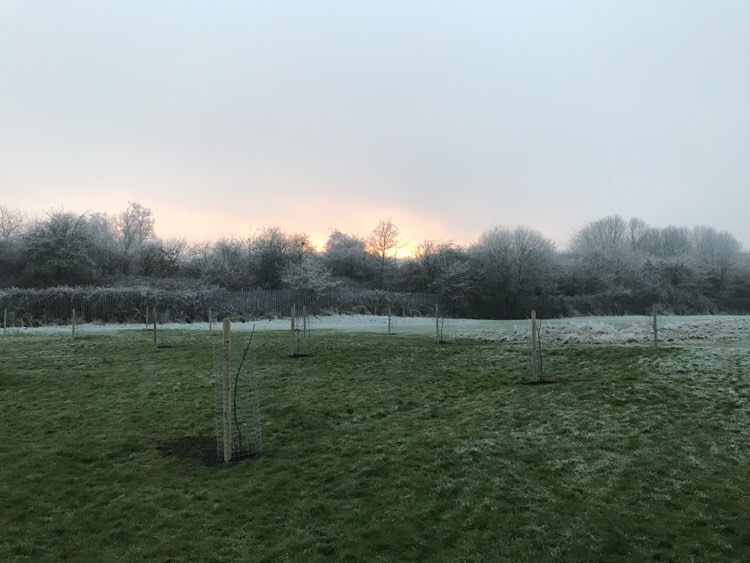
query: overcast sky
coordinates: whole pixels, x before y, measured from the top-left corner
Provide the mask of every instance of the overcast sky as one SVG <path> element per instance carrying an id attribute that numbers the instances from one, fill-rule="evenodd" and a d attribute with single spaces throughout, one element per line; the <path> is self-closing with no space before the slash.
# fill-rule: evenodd
<path id="1" fill-rule="evenodd" d="M 564 249 L 571 234 L 586 223 L 611 214 L 641 218 L 653 226 L 705 224 L 729 231 L 750 248 L 750 0 L 496 1 L 343 1 L 0 0 L 0 204 L 40 214 L 52 210 L 118 212 L 135 200 L 154 211 L 158 236 L 197 240 L 246 235 L 259 227 L 276 225 L 289 232 L 306 232 L 320 244 L 333 228 L 365 236 L 380 218 L 391 217 L 411 244 L 430 238 L 469 244 L 492 225 L 525 225 L 539 230 Z"/>

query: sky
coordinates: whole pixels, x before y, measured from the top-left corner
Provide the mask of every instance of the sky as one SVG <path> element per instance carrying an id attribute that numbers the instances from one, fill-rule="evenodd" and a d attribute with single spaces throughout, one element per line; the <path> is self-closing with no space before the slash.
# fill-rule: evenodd
<path id="1" fill-rule="evenodd" d="M 118 213 L 133 200 L 153 210 L 158 237 L 196 241 L 245 236 L 269 225 L 307 234 L 320 246 L 333 228 L 365 237 L 380 219 L 392 218 L 409 249 L 427 239 L 469 244 L 494 225 L 532 227 L 565 249 L 572 234 L 589 222 L 614 214 L 641 218 L 654 227 L 707 225 L 730 232 L 750 249 L 750 3 L 746 0 L 387 1 L 0 0 L 0 204 L 41 216 L 52 210 Z"/>

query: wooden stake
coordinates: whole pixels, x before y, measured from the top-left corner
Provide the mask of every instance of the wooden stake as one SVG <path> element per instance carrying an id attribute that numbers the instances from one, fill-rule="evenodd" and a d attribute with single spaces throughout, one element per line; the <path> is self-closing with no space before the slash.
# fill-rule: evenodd
<path id="1" fill-rule="evenodd" d="M 435 321 L 436 337 L 436 341 L 439 343 L 441 340 L 440 336 L 439 323 L 439 306 L 436 302 L 435 307 Z"/>
<path id="2" fill-rule="evenodd" d="M 307 318 L 306 307 L 304 304 L 302 310 L 303 325 L 303 329 L 302 331 L 303 337 L 307 338 Z"/>
<path id="3" fill-rule="evenodd" d="M 388 310 L 388 335 L 391 335 L 392 333 L 392 329 L 391 312 L 391 308 L 389 303 Z"/>
<path id="4" fill-rule="evenodd" d="M 654 347 L 658 352 L 658 337 L 657 314 L 657 307 L 655 303 L 652 307 L 652 323 L 653 333 Z"/>
<path id="5" fill-rule="evenodd" d="M 145 324 L 147 331 L 149 327 L 149 308 L 146 304 L 145 311 Z"/>
<path id="6" fill-rule="evenodd" d="M 157 309 L 155 305 L 153 308 L 153 332 L 154 346 L 156 350 L 158 348 L 157 339 Z"/>
<path id="7" fill-rule="evenodd" d="M 76 339 L 76 309 L 72 307 L 72 337 Z"/>
<path id="8" fill-rule="evenodd" d="M 531 378 L 541 379 L 541 375 L 537 367 L 538 363 L 538 353 L 537 324 L 536 311 L 532 308 L 531 315 L 531 364 L 530 362 L 531 370 Z"/>
<path id="9" fill-rule="evenodd" d="M 3 333 L 6 334 L 7 332 L 7 308 L 4 309 L 3 324 Z"/>
<path id="10" fill-rule="evenodd" d="M 210 307 L 208 313 L 209 327 L 210 333 L 213 334 L 213 319 L 212 310 Z"/>
<path id="11" fill-rule="evenodd" d="M 232 433 L 231 429 L 232 417 L 232 400 L 231 377 L 231 324 L 229 318 L 223 319 L 223 345 L 222 368 L 223 390 L 223 441 L 224 449 L 223 454 L 225 463 L 231 462 L 232 452 Z"/>
<path id="12" fill-rule="evenodd" d="M 295 333 L 296 309 L 296 305 L 292 303 L 291 308 L 291 329 L 290 352 L 290 356 L 294 356 L 295 352 Z"/>

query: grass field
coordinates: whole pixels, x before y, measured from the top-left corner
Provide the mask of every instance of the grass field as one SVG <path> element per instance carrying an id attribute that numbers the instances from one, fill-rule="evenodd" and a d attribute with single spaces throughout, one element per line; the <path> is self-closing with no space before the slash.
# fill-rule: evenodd
<path id="1" fill-rule="evenodd" d="M 62 334 L 0 334 L 0 561 L 116 560 L 201 561 L 259 560 L 466 561 L 531 560 L 750 560 L 750 348 L 711 342 L 662 348 L 657 356 L 648 346 L 558 345 L 546 356 L 554 385 L 526 385 L 528 350 L 522 343 L 459 338 L 439 346 L 428 335 L 315 332 L 309 358 L 288 359 L 288 334 L 271 331 L 255 333 L 253 360 L 261 391 L 264 452 L 262 458 L 213 467 L 175 451 L 165 455 L 165 443 L 214 436 L 211 346 L 220 338 L 192 330 L 170 333 L 170 348 L 155 350 L 149 333 L 133 330 L 72 338 Z"/>

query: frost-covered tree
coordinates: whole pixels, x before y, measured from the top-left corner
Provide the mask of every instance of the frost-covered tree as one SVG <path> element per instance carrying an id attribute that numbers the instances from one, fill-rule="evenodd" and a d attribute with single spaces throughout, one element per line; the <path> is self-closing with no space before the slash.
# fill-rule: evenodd
<path id="1" fill-rule="evenodd" d="M 255 280 L 255 286 L 267 289 L 279 289 L 284 285 L 283 276 L 284 272 L 291 263 L 302 260 L 304 255 L 314 252 L 314 249 L 307 235 L 298 233 L 288 234 L 277 227 L 262 228 L 249 240 L 250 267 Z"/>
<path id="2" fill-rule="evenodd" d="M 572 235 L 570 246 L 570 253 L 573 259 L 569 273 L 583 292 L 599 292 L 615 290 L 619 293 L 627 283 L 628 276 L 636 269 L 636 253 L 632 250 L 633 242 L 632 237 L 637 236 L 641 227 L 634 223 L 632 231 L 624 219 L 617 214 L 587 224 Z M 568 288 L 574 284 L 567 283 Z"/>
<path id="3" fill-rule="evenodd" d="M 318 255 L 313 253 L 306 253 L 297 259 L 289 262 L 282 274 L 282 278 L 284 285 L 293 289 L 320 292 L 333 288 L 337 285 L 335 281 L 322 258 Z"/>
<path id="4" fill-rule="evenodd" d="M 692 248 L 691 234 L 689 229 L 685 227 L 672 226 L 668 226 L 658 230 L 658 244 L 655 254 L 660 257 L 676 260 L 685 260 L 691 252 Z"/>
<path id="5" fill-rule="evenodd" d="M 413 283 L 417 290 L 434 292 L 440 296 L 442 302 L 447 304 L 455 312 L 465 307 L 465 299 L 470 294 L 475 281 L 468 254 L 465 249 L 451 242 L 431 241 L 427 240 L 420 244 L 412 261 L 414 265 Z"/>
<path id="6" fill-rule="evenodd" d="M 399 228 L 389 219 L 381 219 L 372 231 L 366 240 L 366 249 L 377 260 L 378 268 L 378 284 L 381 288 L 385 286 L 386 274 L 395 252 L 401 245 Z"/>
<path id="7" fill-rule="evenodd" d="M 524 310 L 533 305 L 534 298 L 548 293 L 554 285 L 553 273 L 555 257 L 554 244 L 539 233 L 524 227 L 518 227 L 512 230 L 505 227 L 494 227 L 481 235 L 478 243 L 472 246 L 469 250 L 477 282 L 474 287 L 475 301 L 481 309 L 487 312 L 494 311 L 504 317 L 519 316 L 529 312 Z"/>
<path id="8" fill-rule="evenodd" d="M 117 215 L 114 222 L 115 230 L 121 249 L 126 254 L 130 253 L 146 241 L 155 238 L 155 233 L 154 226 L 155 222 L 151 210 L 135 202 L 129 202 L 128 208 Z"/>
<path id="9" fill-rule="evenodd" d="M 138 252 L 144 243 L 155 240 L 154 219 L 151 210 L 135 202 L 129 202 L 128 208 L 113 217 L 111 223 L 113 232 L 117 241 L 119 262 L 118 268 L 122 274 L 127 275 L 131 273 L 131 267 L 136 261 Z"/>
<path id="10" fill-rule="evenodd" d="M 644 252 L 649 228 L 644 220 L 637 218 L 631 218 L 627 223 L 627 240 L 630 247 L 633 252 Z"/>
<path id="11" fill-rule="evenodd" d="M 732 269 L 741 261 L 742 245 L 734 236 L 725 231 L 718 231 L 712 227 L 702 226 L 696 226 L 692 232 L 693 251 L 696 264 L 700 271 L 704 273 L 708 282 L 718 291 L 723 291 L 726 287 L 728 276 Z"/>
<path id="12" fill-rule="evenodd" d="M 221 239 L 213 244 L 207 243 L 194 245 L 190 250 L 188 259 L 195 274 L 206 282 L 230 289 L 236 289 L 252 286 L 252 281 L 249 269 L 247 242 L 239 239 Z"/>
<path id="13" fill-rule="evenodd" d="M 600 251 L 611 251 L 623 247 L 626 242 L 629 230 L 628 225 L 623 218 L 618 215 L 613 215 L 587 224 L 576 232 L 573 236 L 571 242 L 571 250 L 576 253 L 588 253 Z"/>
<path id="14" fill-rule="evenodd" d="M 180 262 L 185 246 L 185 241 L 177 239 L 168 241 L 152 240 L 142 243 L 139 247 L 136 257 L 137 273 L 143 276 L 157 278 L 174 277 L 179 271 Z"/>
<path id="15" fill-rule="evenodd" d="M 336 229 L 332 231 L 328 238 L 323 251 L 323 259 L 328 269 L 335 278 L 360 283 L 375 279 L 375 273 L 370 262 L 371 259 L 366 250 L 366 243 L 362 238 L 342 232 Z"/>
<path id="16" fill-rule="evenodd" d="M 114 227 L 114 222 L 111 217 L 104 213 L 95 213 L 88 216 L 86 226 L 90 240 L 89 256 L 95 265 L 97 279 L 108 279 L 118 275 L 120 264 L 118 248 Z"/>
<path id="17" fill-rule="evenodd" d="M 26 219 L 26 214 L 16 209 L 3 206 L 0 205 L 0 286 L 5 285 L 15 285 L 18 280 L 18 274 L 22 266 L 21 262 L 22 258 L 21 253 L 21 238 L 27 226 Z"/>
<path id="18" fill-rule="evenodd" d="M 0 240 L 8 241 L 12 238 L 21 234 L 26 221 L 26 214 L 20 210 L 0 205 Z"/>
<path id="19" fill-rule="evenodd" d="M 62 211 L 49 213 L 48 219 L 34 224 L 25 236 L 23 245 L 25 260 L 24 274 L 29 285 L 42 286 L 91 283 L 94 279 L 94 263 L 90 256 L 92 241 L 86 216 Z"/>

